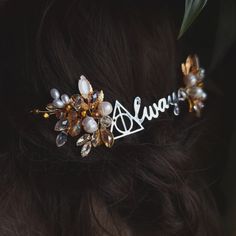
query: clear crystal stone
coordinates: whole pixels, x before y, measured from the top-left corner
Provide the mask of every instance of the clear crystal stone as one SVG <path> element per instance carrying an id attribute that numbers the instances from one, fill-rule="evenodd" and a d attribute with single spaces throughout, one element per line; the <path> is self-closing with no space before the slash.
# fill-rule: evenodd
<path id="1" fill-rule="evenodd" d="M 100 121 L 100 122 L 102 126 L 107 128 L 107 127 L 111 126 L 112 122 L 112 118 L 109 116 L 105 116 L 101 118 Z"/>
<path id="2" fill-rule="evenodd" d="M 66 119 L 60 119 L 56 124 L 54 130 L 57 131 L 63 131 L 67 129 L 69 125 L 69 121 Z"/>
<path id="3" fill-rule="evenodd" d="M 91 135 L 89 134 L 85 134 L 79 138 L 76 143 L 76 146 L 81 146 L 91 139 Z"/>
<path id="4" fill-rule="evenodd" d="M 92 93 L 92 98 L 91 102 L 93 103 L 97 101 L 99 94 L 99 92 L 98 91 L 94 91 L 93 95 Z"/>
<path id="5" fill-rule="evenodd" d="M 105 146 L 111 148 L 114 143 L 114 137 L 113 135 L 109 130 L 105 129 L 101 129 L 101 138 L 105 145 Z"/>
<path id="6" fill-rule="evenodd" d="M 88 155 L 91 150 L 92 146 L 92 145 L 91 141 L 88 141 L 88 142 L 84 144 L 81 150 L 81 156 L 84 157 Z"/>
<path id="7" fill-rule="evenodd" d="M 67 141 L 67 133 L 66 132 L 62 132 L 58 134 L 56 138 L 56 143 L 57 147 L 60 147 L 64 145 Z"/>
<path id="8" fill-rule="evenodd" d="M 100 132 L 98 129 L 97 131 L 93 133 L 91 140 L 93 146 L 96 147 L 101 144 L 101 139 Z"/>
<path id="9" fill-rule="evenodd" d="M 77 124 L 76 124 L 69 129 L 69 134 L 73 137 L 78 136 L 81 130 L 81 126 L 79 121 L 78 120 Z"/>

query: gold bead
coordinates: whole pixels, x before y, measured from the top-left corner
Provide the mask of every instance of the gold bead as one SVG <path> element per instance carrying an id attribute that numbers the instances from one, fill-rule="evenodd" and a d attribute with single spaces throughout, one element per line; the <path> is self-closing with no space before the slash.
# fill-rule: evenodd
<path id="1" fill-rule="evenodd" d="M 82 117 L 85 117 L 87 113 L 86 111 L 82 111 L 81 113 Z"/>
<path id="2" fill-rule="evenodd" d="M 43 116 L 45 119 L 49 118 L 49 114 L 48 113 L 44 113 Z"/>
<path id="3" fill-rule="evenodd" d="M 72 108 L 73 107 L 69 104 L 68 103 L 65 107 L 65 109 L 68 113 Z"/>

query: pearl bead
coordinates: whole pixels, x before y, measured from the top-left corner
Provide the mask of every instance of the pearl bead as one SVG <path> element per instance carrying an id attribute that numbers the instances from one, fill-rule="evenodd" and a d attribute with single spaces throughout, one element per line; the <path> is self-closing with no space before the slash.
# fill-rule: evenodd
<path id="1" fill-rule="evenodd" d="M 83 97 L 87 99 L 89 97 L 89 93 L 90 95 L 93 91 L 92 87 L 90 83 L 86 78 L 86 77 L 82 75 L 80 78 L 79 83 L 78 81 L 78 86 L 80 93 Z"/>
<path id="2" fill-rule="evenodd" d="M 59 91 L 56 89 L 54 88 L 50 90 L 50 92 L 51 96 L 54 100 L 59 99 L 60 95 Z"/>
<path id="3" fill-rule="evenodd" d="M 205 69 L 201 68 L 199 70 L 198 76 L 199 75 L 200 80 L 203 80 L 205 76 Z"/>
<path id="4" fill-rule="evenodd" d="M 61 99 L 64 104 L 68 104 L 70 100 L 69 96 L 67 94 L 63 94 L 61 97 Z"/>
<path id="5" fill-rule="evenodd" d="M 104 101 L 105 102 L 101 102 L 98 107 L 98 109 L 99 113 L 103 116 L 107 116 L 112 112 L 113 108 L 111 104 L 111 103 Z"/>
<path id="6" fill-rule="evenodd" d="M 207 95 L 203 90 L 203 89 L 199 87 L 195 87 L 197 88 L 193 88 L 190 92 L 190 95 L 197 99 L 205 100 L 207 96 Z"/>
<path id="7" fill-rule="evenodd" d="M 195 86 L 197 82 L 197 80 L 196 76 L 190 73 L 191 74 L 188 74 L 185 78 L 185 85 L 189 87 Z"/>
<path id="8" fill-rule="evenodd" d="M 98 125 L 94 118 L 92 117 L 87 116 L 82 122 L 83 127 L 86 132 L 89 133 L 93 133 L 98 130 Z"/>
<path id="9" fill-rule="evenodd" d="M 57 99 L 53 101 L 53 106 L 57 107 L 58 108 L 63 108 L 64 107 L 64 103 L 59 99 Z"/>

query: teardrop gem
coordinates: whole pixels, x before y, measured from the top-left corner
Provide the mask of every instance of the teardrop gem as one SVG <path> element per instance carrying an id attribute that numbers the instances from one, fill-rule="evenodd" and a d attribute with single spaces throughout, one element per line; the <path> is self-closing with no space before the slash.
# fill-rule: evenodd
<path id="1" fill-rule="evenodd" d="M 91 139 L 91 135 L 89 134 L 85 134 L 79 138 L 76 143 L 76 146 L 81 146 Z"/>
<path id="2" fill-rule="evenodd" d="M 57 131 L 63 131 L 67 129 L 69 125 L 69 121 L 66 119 L 62 119 L 58 121 L 55 126 L 54 130 Z"/>
<path id="3" fill-rule="evenodd" d="M 108 130 L 106 129 L 102 129 L 100 130 L 101 136 L 101 138 L 107 148 L 108 146 L 109 148 L 113 146 L 114 142 L 114 138 L 113 134 Z"/>
<path id="4" fill-rule="evenodd" d="M 86 77 L 82 75 L 80 78 L 80 80 L 78 82 L 78 86 L 80 93 L 82 96 L 83 97 L 86 99 L 90 98 L 89 97 L 93 92 L 93 91 L 92 87 L 90 83 L 86 78 Z"/>
<path id="5" fill-rule="evenodd" d="M 101 137 L 100 132 L 98 129 L 97 131 L 93 133 L 91 140 L 93 146 L 96 147 L 101 144 Z"/>
<path id="6" fill-rule="evenodd" d="M 75 124 L 77 122 L 78 118 L 78 113 L 76 111 L 72 110 L 68 113 L 68 119 L 70 123 L 71 124 Z"/>
<path id="7" fill-rule="evenodd" d="M 84 157 L 88 155 L 91 150 L 92 146 L 91 141 L 88 141 L 88 142 L 84 144 L 81 150 L 81 156 Z"/>
<path id="8" fill-rule="evenodd" d="M 67 141 L 67 133 L 63 132 L 62 132 L 58 134 L 56 138 L 56 143 L 57 147 L 60 147 L 64 145 Z"/>
<path id="9" fill-rule="evenodd" d="M 78 136 L 81 130 L 81 126 L 79 121 L 78 123 L 73 126 L 69 129 L 69 134 L 73 137 Z"/>

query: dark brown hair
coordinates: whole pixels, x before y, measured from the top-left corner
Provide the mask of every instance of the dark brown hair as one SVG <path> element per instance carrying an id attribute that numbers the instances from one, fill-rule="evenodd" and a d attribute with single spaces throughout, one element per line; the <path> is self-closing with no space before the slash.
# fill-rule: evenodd
<path id="1" fill-rule="evenodd" d="M 149 104 L 161 97 L 165 96 L 179 86 L 179 67 L 176 52 L 176 41 L 177 31 L 167 1 L 143 1 L 123 0 L 119 1 L 93 0 L 85 0 L 15 1 L 11 0 L 1 10 L 1 42 L 0 46 L 1 64 L 0 98 L 2 131 L 0 161 L 0 236 L 27 235 L 64 235 L 68 236 L 79 235 L 83 236 L 102 235 L 126 236 L 173 235 L 220 235 L 214 202 L 198 168 L 196 145 L 201 125 L 194 124 L 187 113 L 176 118 L 170 113 L 163 114 L 158 120 L 145 124 L 145 131 L 117 141 L 112 149 L 98 148 L 94 149 L 88 158 L 82 159 L 79 151 L 74 145 L 74 139 L 59 149 L 55 145 L 55 134 L 53 127 L 55 120 L 51 119 L 46 121 L 39 117 L 32 116 L 29 111 L 38 106 L 42 106 L 50 100 L 49 91 L 53 86 L 68 94 L 74 94 L 79 76 L 83 73 L 90 80 L 94 88 L 103 89 L 107 100 L 113 102 L 118 98 L 131 112 L 133 98 L 138 95 L 142 97 L 145 105 Z"/>

